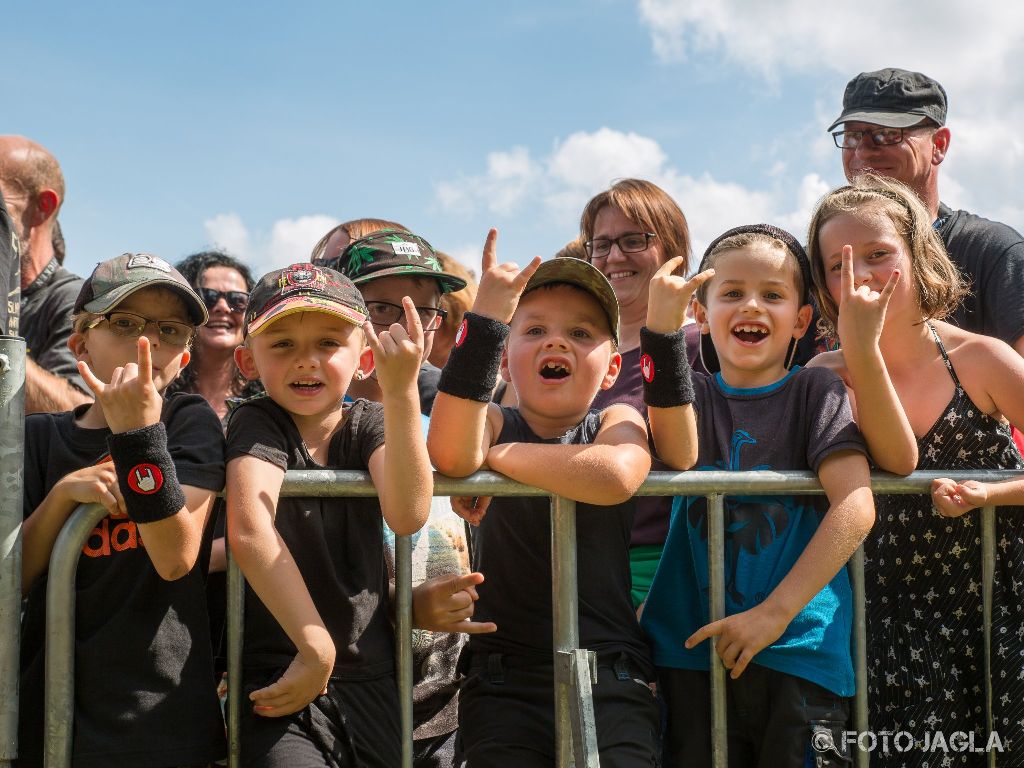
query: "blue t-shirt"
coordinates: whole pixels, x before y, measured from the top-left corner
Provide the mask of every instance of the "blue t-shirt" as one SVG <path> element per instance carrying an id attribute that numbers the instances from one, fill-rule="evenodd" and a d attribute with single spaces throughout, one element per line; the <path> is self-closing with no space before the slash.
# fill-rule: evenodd
<path id="1" fill-rule="evenodd" d="M 694 374 L 699 448 L 696 470 L 817 470 L 825 457 L 838 450 L 866 451 L 855 424 L 843 382 L 836 374 L 823 368 L 795 369 L 775 384 L 757 389 L 730 388 L 717 373 L 715 378 Z M 726 535 L 725 554 L 726 615 L 751 609 L 763 601 L 786 576 L 814 534 L 829 504 L 823 496 L 727 496 L 725 500 Z M 709 640 L 687 650 L 683 644 L 691 634 L 709 622 L 709 588 L 707 542 L 707 504 L 704 497 L 676 497 L 674 501 L 668 538 L 642 617 L 642 626 L 651 640 L 656 666 L 699 670 L 709 670 Z M 753 663 L 806 679 L 845 697 L 855 693 L 851 655 L 852 595 L 845 567 L 796 616 L 780 638 L 755 656 Z"/>

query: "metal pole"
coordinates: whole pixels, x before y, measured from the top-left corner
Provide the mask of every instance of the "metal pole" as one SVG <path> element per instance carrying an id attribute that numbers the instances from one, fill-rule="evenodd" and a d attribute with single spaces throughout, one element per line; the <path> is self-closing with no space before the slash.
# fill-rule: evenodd
<path id="1" fill-rule="evenodd" d="M 21 526 L 23 515 L 23 497 L 25 341 L 17 337 L 0 336 L 0 766 L 8 765 L 17 757 L 20 649 L 21 568 Z"/>
<path id="2" fill-rule="evenodd" d="M 77 568 L 82 549 L 89 535 L 109 512 L 100 504 L 78 505 L 63 527 L 54 544 L 49 563 L 46 602 L 44 768 L 67 768 L 71 765 L 74 705 L 76 585 Z"/>
<path id="3" fill-rule="evenodd" d="M 852 589 L 854 614 L 853 633 L 854 666 L 855 676 L 854 727 L 858 734 L 868 731 L 867 652 L 866 609 L 864 559 L 863 544 L 854 553 L 848 566 Z M 854 755 L 857 768 L 868 768 L 871 754 L 858 746 Z"/>
<path id="4" fill-rule="evenodd" d="M 227 535 L 225 535 L 225 550 L 227 557 L 227 594 L 226 598 L 227 646 L 227 678 L 228 690 L 226 719 L 228 747 L 228 768 L 241 768 L 240 728 L 242 677 L 242 656 L 245 580 L 232 554 Z"/>
<path id="5" fill-rule="evenodd" d="M 395 587 L 396 609 L 396 646 L 398 687 L 400 707 L 400 720 L 402 736 L 402 768 L 413 768 L 413 667 L 412 642 L 412 536 L 395 536 Z"/>
<path id="6" fill-rule="evenodd" d="M 567 768 L 574 765 L 573 757 L 569 686 L 571 682 L 564 667 L 557 662 L 560 652 L 570 652 L 578 647 L 578 606 L 575 502 L 563 497 L 551 496 L 551 552 L 552 574 L 553 643 L 555 663 L 555 712 L 557 765 Z"/>
<path id="7" fill-rule="evenodd" d="M 982 535 L 981 539 L 982 555 L 982 579 L 984 651 L 986 734 L 989 738 L 993 730 L 992 656 L 992 624 L 996 538 L 996 526 L 995 507 L 987 506 L 981 510 Z M 988 765 L 994 767 L 996 763 L 996 750 L 988 752 Z"/>
<path id="8" fill-rule="evenodd" d="M 709 584 L 710 588 L 709 609 L 711 623 L 725 618 L 725 544 L 724 497 L 720 494 L 707 495 L 709 536 L 708 541 Z M 714 768 L 727 768 L 728 762 L 727 739 L 726 682 L 726 670 L 716 650 L 716 638 L 712 637 L 710 645 L 710 667 L 712 710 L 712 764 Z"/>

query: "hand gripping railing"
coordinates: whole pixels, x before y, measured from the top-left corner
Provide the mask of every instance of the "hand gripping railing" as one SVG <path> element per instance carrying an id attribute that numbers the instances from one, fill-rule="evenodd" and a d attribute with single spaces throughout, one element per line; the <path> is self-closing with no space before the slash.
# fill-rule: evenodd
<path id="1" fill-rule="evenodd" d="M 559 766 L 599 767 L 590 688 L 590 656 L 578 646 L 575 532 L 575 502 L 552 496 L 552 543 L 556 718 Z M 69 768 L 71 756 L 74 662 L 75 572 L 83 544 L 107 511 L 97 505 L 79 506 L 56 540 L 50 562 L 47 603 L 45 767 Z M 703 495 L 709 499 L 710 620 L 724 618 L 724 496 L 737 494 L 810 495 L 823 493 L 816 476 L 809 472 L 651 472 L 637 496 Z M 412 765 L 411 567 L 408 537 L 399 537 L 396 547 L 397 642 L 399 695 L 402 707 L 403 767 Z M 229 556 L 228 620 L 229 640 L 229 690 L 228 725 L 230 765 L 239 765 L 238 730 L 240 699 L 242 578 Z M 287 472 L 281 496 L 364 497 L 377 494 L 366 472 L 308 470 Z M 863 557 L 860 551 L 849 563 L 855 608 L 854 642 L 856 689 L 853 725 L 858 732 L 867 732 L 866 652 Z M 517 483 L 497 473 L 481 472 L 465 479 L 435 477 L 435 496 L 550 496 L 544 491 Z M 887 494 L 929 493 L 932 480 L 944 476 L 958 480 L 1005 481 L 1020 475 L 1013 471 L 919 472 L 905 478 L 880 473 L 872 476 L 872 491 Z M 986 675 L 990 670 L 990 640 L 995 548 L 995 510 L 989 506 L 982 510 L 983 588 Z M 712 644 L 711 659 L 713 766 L 726 767 L 725 672 Z M 991 732 L 991 685 L 987 678 L 986 722 Z M 856 753 L 858 768 L 868 766 L 868 752 Z M 989 764 L 995 766 L 995 752 L 989 754 Z"/>

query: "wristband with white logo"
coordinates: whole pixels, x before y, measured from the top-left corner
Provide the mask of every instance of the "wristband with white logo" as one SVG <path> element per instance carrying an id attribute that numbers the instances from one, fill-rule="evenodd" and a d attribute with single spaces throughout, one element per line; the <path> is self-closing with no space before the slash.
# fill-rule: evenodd
<path id="1" fill-rule="evenodd" d="M 685 340 L 685 333 L 683 329 L 670 334 L 663 334 L 652 331 L 646 327 L 642 327 L 640 332 L 641 352 L 640 363 L 643 382 L 645 404 L 649 406 L 663 408 L 675 407 L 692 403 L 695 397 L 691 367 L 688 359 Z"/>
<path id="2" fill-rule="evenodd" d="M 482 402 L 489 402 L 497 382 L 502 352 L 510 331 L 509 324 L 467 311 L 458 330 L 453 348 L 440 376 L 438 391 L 457 397 Z"/>
<path id="3" fill-rule="evenodd" d="M 128 515 L 135 523 L 152 523 L 176 515 L 185 505 L 185 496 L 178 483 L 175 468 L 168 450 L 166 431 L 162 422 L 139 429 L 108 435 L 107 441 Z"/>

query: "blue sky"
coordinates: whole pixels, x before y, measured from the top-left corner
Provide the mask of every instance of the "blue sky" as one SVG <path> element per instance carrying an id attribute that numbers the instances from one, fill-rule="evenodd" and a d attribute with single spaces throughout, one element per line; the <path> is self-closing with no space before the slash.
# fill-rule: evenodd
<path id="1" fill-rule="evenodd" d="M 922 70 L 942 81 L 949 93 L 953 143 L 940 186 L 944 200 L 1024 229 L 1024 78 L 1018 59 L 1024 47 L 1024 11 L 1014 2 L 973 8 L 951 2 L 902 2 L 871 18 L 872 5 L 832 6 L 798 0 L 768 3 L 745 0 L 595 0 L 591 2 L 280 3 L 200 3 L 187 1 L 172 4 L 96 2 L 4 7 L 5 59 L 0 85 L 8 100 L 2 131 L 27 135 L 48 147 L 63 165 L 69 191 L 61 216 L 72 269 L 85 275 L 97 261 L 127 250 L 153 252 L 172 261 L 211 244 L 229 248 L 260 272 L 301 258 L 332 223 L 363 216 L 395 219 L 474 267 L 488 226 L 500 227 L 499 256 L 523 263 L 535 254 L 551 255 L 576 234 L 582 204 L 616 178 L 637 174 L 654 180 L 674 194 L 690 221 L 697 249 L 729 226 L 756 221 L 776 222 L 802 236 L 813 200 L 842 180 L 839 153 L 823 129 L 839 111 L 844 84 L 856 72 L 890 65 Z"/>

